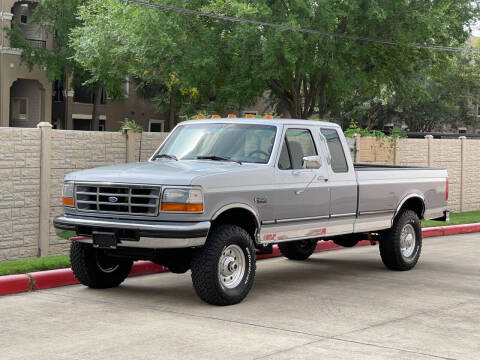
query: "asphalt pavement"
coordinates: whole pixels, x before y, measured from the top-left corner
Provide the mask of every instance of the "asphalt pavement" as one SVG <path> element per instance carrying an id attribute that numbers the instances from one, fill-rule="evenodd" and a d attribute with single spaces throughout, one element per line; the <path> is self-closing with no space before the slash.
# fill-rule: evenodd
<path id="1" fill-rule="evenodd" d="M 408 272 L 393 272 L 384 268 L 376 245 L 317 253 L 305 262 L 295 262 L 280 258 L 258 261 L 254 287 L 243 303 L 228 307 L 216 307 L 205 304 L 196 296 L 191 284 L 190 275 L 160 274 L 129 278 L 118 289 L 94 290 L 78 285 L 0 297 L 0 359 L 130 359 L 383 359 L 480 359 L 480 233 L 425 239 L 422 256 L 416 268 Z"/>

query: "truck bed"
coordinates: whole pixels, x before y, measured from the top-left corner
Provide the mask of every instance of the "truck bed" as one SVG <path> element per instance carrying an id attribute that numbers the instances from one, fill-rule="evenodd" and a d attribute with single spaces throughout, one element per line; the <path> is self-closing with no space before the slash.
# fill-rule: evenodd
<path id="1" fill-rule="evenodd" d="M 359 164 L 355 164 L 354 166 L 358 184 L 358 207 L 357 211 L 360 219 L 364 219 L 368 223 L 369 217 L 375 217 L 380 220 L 384 215 L 385 219 L 391 218 L 392 214 L 398 210 L 399 200 L 407 198 L 410 195 L 418 195 L 424 199 L 425 207 L 424 219 L 431 219 L 441 217 L 446 209 L 446 185 L 447 173 L 446 169 L 423 167 L 402 166 Z"/>

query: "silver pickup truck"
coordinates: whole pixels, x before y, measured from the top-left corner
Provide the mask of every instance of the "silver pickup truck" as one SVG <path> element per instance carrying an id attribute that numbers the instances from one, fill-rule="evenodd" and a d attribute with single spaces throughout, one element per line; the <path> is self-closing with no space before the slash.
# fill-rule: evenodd
<path id="1" fill-rule="evenodd" d="M 420 167 L 356 165 L 352 163 L 348 146 L 340 127 L 332 123 L 314 121 L 265 119 L 214 119 L 181 122 L 147 162 L 97 168 L 68 174 L 65 179 L 62 198 L 65 214 L 54 219 L 54 225 L 60 237 L 74 234 L 71 246 L 71 266 L 76 277 L 82 284 L 94 288 L 117 287 L 127 276 L 134 260 L 145 259 L 168 267 L 171 272 L 182 273 L 190 270 L 194 288 L 199 297 L 210 304 L 229 305 L 241 302 L 252 288 L 256 267 L 256 253 L 270 251 L 273 244 L 277 244 L 282 254 L 290 260 L 306 260 L 314 251 L 318 241 L 332 240 L 338 245 L 349 247 L 364 239 L 379 242 L 380 254 L 386 267 L 393 270 L 408 270 L 414 268 L 419 258 L 422 244 L 421 219 L 447 219 L 448 182 L 446 170 Z"/>

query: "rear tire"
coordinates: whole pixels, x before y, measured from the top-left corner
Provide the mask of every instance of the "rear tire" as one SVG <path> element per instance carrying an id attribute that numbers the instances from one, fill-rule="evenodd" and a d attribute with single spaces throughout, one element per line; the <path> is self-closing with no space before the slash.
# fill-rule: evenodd
<path id="1" fill-rule="evenodd" d="M 301 241 L 296 241 L 280 243 L 278 245 L 279 249 L 283 256 L 291 260 L 306 260 L 312 255 L 315 250 L 318 240 L 299 240 Z"/>
<path id="2" fill-rule="evenodd" d="M 422 243 L 422 235 L 421 224 L 417 214 L 411 210 L 406 210 L 394 220 L 393 226 L 384 233 L 379 243 L 380 253 L 383 262 L 386 267 L 392 270 L 399 271 L 406 271 L 414 268 L 417 263 L 421 253 Z"/>
<path id="3" fill-rule="evenodd" d="M 198 296 L 204 301 L 213 305 L 224 306 L 240 303 L 247 295 L 252 287 L 255 275 L 256 265 L 255 249 L 254 244 L 248 232 L 238 226 L 225 224 L 214 228 L 207 240 L 206 244 L 193 255 L 191 266 L 193 286 Z"/>
<path id="4" fill-rule="evenodd" d="M 128 275 L 132 267 L 133 261 L 126 259 L 115 258 L 106 256 L 101 250 L 94 249 L 92 245 L 78 242 L 72 242 L 70 252 L 71 267 L 74 275 L 80 283 L 91 288 L 102 289 L 116 287 L 122 283 Z"/>

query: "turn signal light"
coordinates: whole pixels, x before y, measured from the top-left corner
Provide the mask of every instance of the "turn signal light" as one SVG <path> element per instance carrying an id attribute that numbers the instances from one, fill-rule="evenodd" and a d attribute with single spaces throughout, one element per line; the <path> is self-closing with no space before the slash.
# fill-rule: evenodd
<path id="1" fill-rule="evenodd" d="M 66 206 L 70 206 L 72 207 L 74 206 L 74 202 L 73 198 L 66 197 L 62 197 L 62 205 Z"/>
<path id="2" fill-rule="evenodd" d="M 161 207 L 161 211 L 183 212 L 202 212 L 203 210 L 203 204 L 175 203 L 162 203 Z"/>

